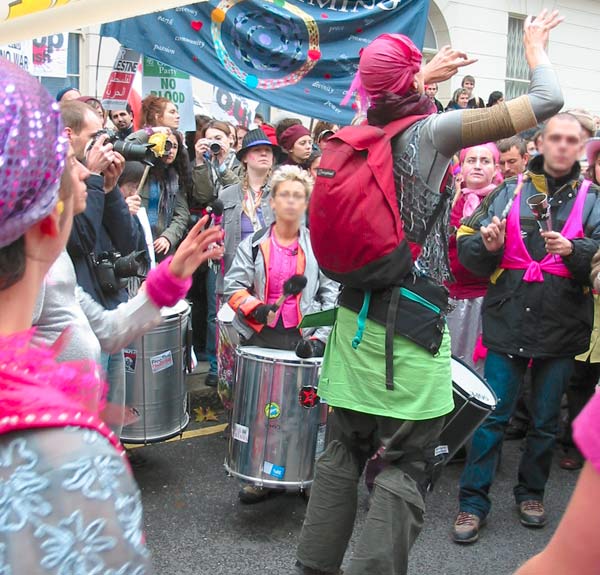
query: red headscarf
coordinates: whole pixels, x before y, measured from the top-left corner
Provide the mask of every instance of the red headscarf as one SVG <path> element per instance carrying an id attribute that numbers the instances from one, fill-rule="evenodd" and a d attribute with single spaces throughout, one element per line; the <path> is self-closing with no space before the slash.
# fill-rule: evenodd
<path id="1" fill-rule="evenodd" d="M 303 137 L 311 134 L 309 130 L 300 124 L 296 124 L 289 127 L 280 135 L 279 139 L 279 143 L 284 150 L 288 151 L 292 149 L 296 141 Z"/>
<path id="2" fill-rule="evenodd" d="M 361 51 L 359 69 L 349 90 L 341 104 L 346 104 L 354 92 L 358 93 L 361 108 L 365 109 L 369 107 L 369 102 L 385 92 L 389 92 L 400 95 L 404 95 L 410 90 L 416 73 L 420 70 L 422 59 L 421 53 L 415 45 L 407 36 L 399 34 L 382 34 Z"/>

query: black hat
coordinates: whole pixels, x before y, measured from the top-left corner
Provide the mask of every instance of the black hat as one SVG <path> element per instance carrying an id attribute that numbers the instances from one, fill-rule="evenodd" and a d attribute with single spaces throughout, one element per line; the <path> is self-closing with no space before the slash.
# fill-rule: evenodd
<path id="1" fill-rule="evenodd" d="M 241 149 L 235 155 L 240 162 L 247 150 L 256 146 L 270 146 L 272 149 L 274 157 L 277 158 L 281 151 L 279 146 L 273 144 L 269 139 L 262 129 L 258 128 L 250 131 L 244 136 Z"/>

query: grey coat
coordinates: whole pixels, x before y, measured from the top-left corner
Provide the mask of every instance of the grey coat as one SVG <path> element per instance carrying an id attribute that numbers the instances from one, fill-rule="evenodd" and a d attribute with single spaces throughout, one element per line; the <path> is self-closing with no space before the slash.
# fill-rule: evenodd
<path id="1" fill-rule="evenodd" d="M 266 282 L 265 261 L 262 250 L 258 249 L 255 262 L 253 259 L 253 247 L 258 246 L 266 241 L 270 241 L 271 230 L 266 235 L 257 239 L 253 244 L 253 236 L 246 238 L 239 246 L 230 269 L 225 276 L 224 294 L 227 302 L 232 295 L 241 290 L 248 290 L 248 296 L 243 303 L 257 299 L 266 302 Z M 303 316 L 308 314 L 335 308 L 339 290 L 339 284 L 328 278 L 320 271 L 315 257 L 312 250 L 308 229 L 302 225 L 300 229 L 299 246 L 305 255 L 306 263 L 304 274 L 308 280 L 307 285 L 303 291 L 300 300 L 300 312 Z M 303 337 L 312 336 L 326 343 L 331 327 L 321 327 L 316 329 L 312 328 L 302 330 Z M 243 336 L 248 339 L 256 332 L 236 314 L 233 324 L 237 331 Z"/>
<path id="2" fill-rule="evenodd" d="M 241 184 L 239 183 L 227 187 L 220 193 L 220 198 L 224 205 L 223 220 L 223 227 L 225 234 L 224 242 L 225 252 L 223 260 L 223 270 L 226 275 L 232 264 L 238 247 L 241 241 L 241 225 L 243 193 Z M 273 223 L 275 218 L 270 205 L 270 188 L 266 187 L 263 194 L 260 205 L 265 226 L 269 226 Z M 223 293 L 223 275 L 220 274 L 217 281 L 217 289 L 218 293 Z"/>

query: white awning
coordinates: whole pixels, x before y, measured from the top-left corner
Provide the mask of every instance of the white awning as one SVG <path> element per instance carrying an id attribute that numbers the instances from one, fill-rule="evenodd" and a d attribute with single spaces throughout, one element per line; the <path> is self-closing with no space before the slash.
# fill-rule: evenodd
<path id="1" fill-rule="evenodd" d="M 0 45 L 6 45 L 14 42 L 26 40 L 111 21 L 174 8 L 190 4 L 190 0 L 162 0 L 156 3 L 151 0 L 4 0 L 0 5 Z"/>

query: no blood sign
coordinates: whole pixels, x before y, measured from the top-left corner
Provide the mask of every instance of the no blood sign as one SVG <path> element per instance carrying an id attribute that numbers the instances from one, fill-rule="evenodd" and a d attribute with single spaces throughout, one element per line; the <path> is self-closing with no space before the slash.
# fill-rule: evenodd
<path id="1" fill-rule="evenodd" d="M 189 74 L 180 71 L 151 58 L 144 56 L 142 68 L 142 88 L 143 96 L 151 94 L 167 98 L 177 105 L 181 117 L 179 131 L 195 131 L 195 125 L 192 88 Z"/>

